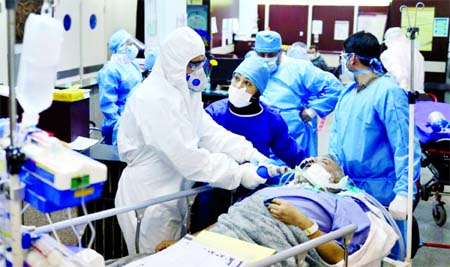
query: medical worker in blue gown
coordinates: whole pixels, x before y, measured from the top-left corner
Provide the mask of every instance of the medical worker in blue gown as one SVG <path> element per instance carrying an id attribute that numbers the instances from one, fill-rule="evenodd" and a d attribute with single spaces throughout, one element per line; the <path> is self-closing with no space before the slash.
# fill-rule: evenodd
<path id="1" fill-rule="evenodd" d="M 235 70 L 233 76 L 228 92 L 228 98 L 212 103 L 206 108 L 206 112 L 219 124 L 228 130 L 239 135 L 243 136 L 252 143 L 263 155 L 270 156 L 270 149 L 279 158 L 292 168 L 299 164 L 304 157 L 303 149 L 299 147 L 293 138 L 289 136 L 286 124 L 277 110 L 270 107 L 266 104 L 259 101 L 260 96 L 264 93 L 269 77 L 269 71 L 263 60 L 257 57 L 249 57 L 242 62 Z"/>
<path id="2" fill-rule="evenodd" d="M 266 87 L 269 77 L 269 71 L 263 60 L 254 56 L 245 59 L 235 70 L 228 92 L 228 98 L 213 103 L 206 108 L 206 112 L 219 124 L 233 133 L 243 136 L 252 143 L 255 148 L 264 155 L 269 156 L 271 150 L 288 165 L 292 168 L 299 164 L 304 157 L 304 151 L 288 133 L 287 126 L 278 111 L 259 101 L 260 96 Z M 226 212 L 231 204 L 231 191 L 216 188 L 216 190 L 199 194 L 194 205 L 191 226 L 192 231 L 200 230 L 214 223 L 219 215 Z M 235 201 L 241 199 L 256 191 L 239 187 L 233 196 Z M 277 172 L 275 165 L 270 167 L 270 171 Z"/>
<path id="3" fill-rule="evenodd" d="M 124 109 L 129 92 L 138 84 L 142 81 L 142 76 L 140 68 L 134 61 L 138 53 L 139 49 L 143 49 L 143 44 L 141 43 L 124 30 L 120 30 L 111 35 L 108 45 L 112 53 L 110 60 L 98 73 L 100 107 L 104 117 L 102 124 L 102 133 L 105 138 L 105 143 L 116 145 L 116 140 L 118 128 L 118 121 Z"/>
<path id="4" fill-rule="evenodd" d="M 380 46 L 375 36 L 365 32 L 358 32 L 349 37 L 344 43 L 346 63 L 344 67 L 353 73 L 356 80 L 343 91 L 336 106 L 329 144 L 329 153 L 337 157 L 346 174 L 356 185 L 375 197 L 382 205 L 389 206 L 389 210 L 395 219 L 405 219 L 407 214 L 408 168 L 408 134 L 409 112 L 407 94 L 390 76 L 383 75 L 380 60 Z M 414 177 L 417 181 L 420 174 L 420 148 L 416 131 L 414 143 Z"/>
<path id="5" fill-rule="evenodd" d="M 305 148 L 305 152 L 306 156 L 317 156 L 317 120 L 316 116 L 324 117 L 333 111 L 339 94 L 343 88 L 340 82 L 330 73 L 321 70 L 308 61 L 289 57 L 281 55 L 281 46 L 282 42 L 279 33 L 272 31 L 263 31 L 256 34 L 255 50 L 258 56 L 263 58 L 268 65 L 270 73 L 270 78 L 266 88 L 261 98 L 263 102 L 280 110 L 281 115 L 287 124 L 291 136 L 295 138 L 300 147 Z M 271 158 L 277 158 L 272 155 Z"/>

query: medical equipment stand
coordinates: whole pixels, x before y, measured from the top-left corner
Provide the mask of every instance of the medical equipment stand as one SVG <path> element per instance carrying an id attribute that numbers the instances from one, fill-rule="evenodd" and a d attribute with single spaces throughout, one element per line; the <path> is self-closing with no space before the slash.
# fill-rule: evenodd
<path id="1" fill-rule="evenodd" d="M 9 192 L 10 206 L 10 218 L 12 245 L 12 259 L 13 267 L 23 267 L 23 260 L 21 236 L 21 228 L 22 224 L 21 215 L 21 207 L 23 196 L 23 188 L 19 180 L 18 174 L 25 159 L 24 155 L 19 148 L 15 146 L 14 134 L 16 130 L 16 117 L 17 113 L 16 109 L 15 88 L 15 64 L 14 60 L 15 40 L 15 24 L 17 1 L 15 0 L 6 0 L 5 4 L 6 4 L 8 23 L 8 74 L 9 96 L 10 139 L 10 145 L 6 150 L 7 166 L 10 184 Z"/>
<path id="2" fill-rule="evenodd" d="M 412 250 L 412 235 L 413 207 L 414 165 L 414 132 L 415 128 L 414 119 L 414 105 L 416 101 L 418 94 L 414 89 L 414 41 L 419 30 L 417 26 L 417 11 L 423 9 L 424 5 L 422 2 L 418 2 L 415 7 L 416 7 L 415 14 L 414 26 L 412 27 L 409 19 L 409 15 L 407 6 L 403 5 L 400 8 L 400 13 L 405 12 L 408 20 L 408 25 L 407 32 L 409 33 L 410 45 L 410 79 L 408 96 L 409 108 L 409 130 L 408 163 L 408 203 L 407 226 L 407 253 L 405 261 L 409 262 L 411 266 L 412 264 L 411 254 Z"/>

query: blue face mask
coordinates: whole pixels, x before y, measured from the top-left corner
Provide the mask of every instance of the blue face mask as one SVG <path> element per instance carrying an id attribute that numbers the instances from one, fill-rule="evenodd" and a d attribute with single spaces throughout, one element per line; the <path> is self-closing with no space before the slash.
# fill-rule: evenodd
<path id="1" fill-rule="evenodd" d="M 277 57 L 266 58 L 262 58 L 267 65 L 268 68 L 270 73 L 272 73 L 276 71 L 278 67 L 278 62 L 277 64 L 278 57 L 276 56 Z"/>
<path id="2" fill-rule="evenodd" d="M 134 60 L 136 58 L 139 51 L 137 47 L 133 45 L 127 47 L 127 56 L 128 56 L 130 60 Z"/>

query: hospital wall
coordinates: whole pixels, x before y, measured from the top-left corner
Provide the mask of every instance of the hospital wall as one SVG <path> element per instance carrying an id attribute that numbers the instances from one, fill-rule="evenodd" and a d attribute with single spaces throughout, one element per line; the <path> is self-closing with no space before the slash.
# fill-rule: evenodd
<path id="1" fill-rule="evenodd" d="M 335 28 L 343 25 L 348 28 L 348 36 L 358 30 L 358 19 L 362 16 L 384 18 L 384 22 L 377 29 L 381 41 L 385 30 L 390 27 L 401 26 L 401 14 L 398 8 L 402 5 L 413 7 L 418 1 L 402 0 L 393 0 L 390 5 L 380 6 L 342 6 L 328 5 L 312 6 L 312 18 L 308 19 L 308 4 L 259 4 L 257 8 L 258 16 L 258 29 L 263 30 L 267 27 L 280 33 L 285 45 L 289 45 L 296 41 L 318 45 L 323 56 L 330 66 L 336 67 L 338 63 L 338 56 L 343 46 L 343 35 L 335 34 Z M 253 44 L 254 39 L 234 41 L 234 50 L 224 49 L 223 45 L 221 41 L 221 20 L 225 18 L 239 18 L 239 0 L 219 1 L 211 0 L 211 17 L 216 17 L 218 32 L 213 34 L 213 45 L 214 51 L 226 51 L 222 53 L 233 53 L 239 56 L 244 55 Z M 445 83 L 448 77 L 448 55 L 449 40 L 448 33 L 446 37 L 432 37 L 432 51 L 421 51 L 425 58 L 426 82 Z M 448 0 L 424 0 L 425 7 L 434 7 L 435 12 L 434 17 L 450 18 L 450 6 Z M 313 27 L 307 23 L 314 20 L 322 23 L 322 32 L 315 37 L 312 33 Z M 217 2 L 221 2 L 220 6 Z"/>

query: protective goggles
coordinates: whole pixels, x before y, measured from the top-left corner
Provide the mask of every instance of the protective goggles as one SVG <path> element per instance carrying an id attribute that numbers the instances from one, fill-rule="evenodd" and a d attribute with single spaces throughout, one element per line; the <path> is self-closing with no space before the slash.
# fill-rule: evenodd
<path id="1" fill-rule="evenodd" d="M 145 47 L 144 43 L 143 43 L 134 37 L 130 37 L 127 42 L 127 45 L 132 45 L 136 46 L 139 50 L 144 50 L 145 48 Z"/>
<path id="2" fill-rule="evenodd" d="M 187 67 L 193 71 L 197 70 L 203 67 L 207 60 L 207 58 L 203 59 L 205 60 L 198 61 L 194 61 L 196 62 L 190 61 L 187 66 Z"/>

